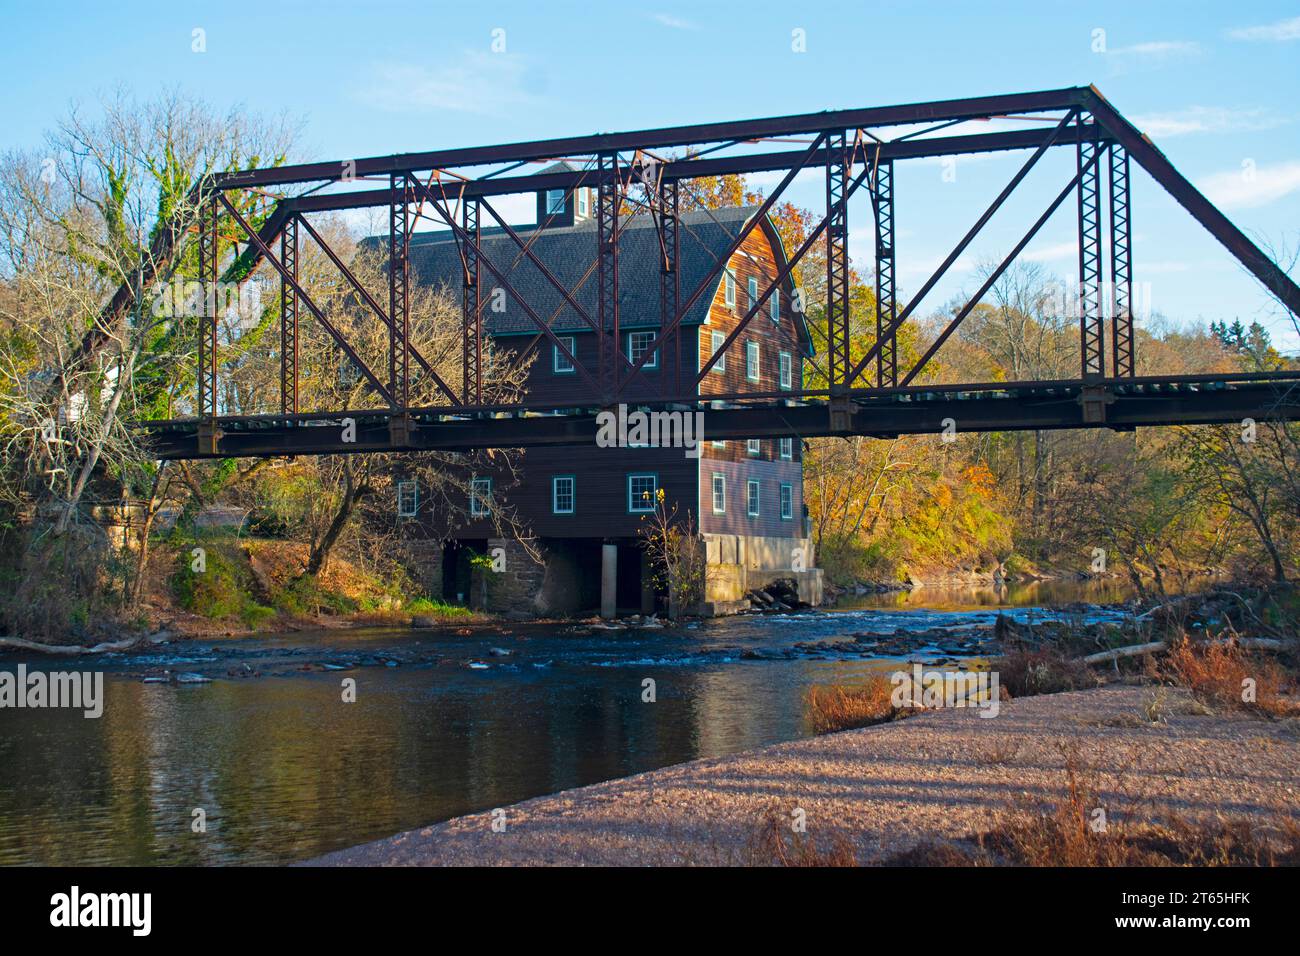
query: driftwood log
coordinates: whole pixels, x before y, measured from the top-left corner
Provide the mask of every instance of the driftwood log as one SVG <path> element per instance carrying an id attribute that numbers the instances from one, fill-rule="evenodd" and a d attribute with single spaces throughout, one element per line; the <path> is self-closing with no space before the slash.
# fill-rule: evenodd
<path id="1" fill-rule="evenodd" d="M 92 646 L 46 644 L 15 637 L 0 637 L 0 649 L 10 648 L 58 656 L 78 656 L 125 650 L 142 645 L 162 643 L 170 640 L 172 635 L 164 631 L 149 635 L 136 636 L 116 641 L 100 643 Z"/>
<path id="2" fill-rule="evenodd" d="M 1091 654 L 1080 659 L 1083 664 L 1093 664 L 1113 662 L 1121 658 L 1133 657 L 1165 650 L 1169 646 L 1165 640 L 1129 646 Z M 1280 640 L 1261 638 L 1240 638 L 1235 642 L 1243 648 L 1269 650 L 1280 650 L 1285 645 Z M 1229 643 L 1228 638 L 1214 642 L 1221 644 Z"/>

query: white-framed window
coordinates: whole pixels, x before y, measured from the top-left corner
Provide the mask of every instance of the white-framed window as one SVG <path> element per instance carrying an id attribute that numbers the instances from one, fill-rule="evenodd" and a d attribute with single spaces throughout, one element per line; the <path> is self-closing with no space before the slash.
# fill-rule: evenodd
<path id="1" fill-rule="evenodd" d="M 629 513 L 648 512 L 653 512 L 656 506 L 657 476 L 652 473 L 628 474 L 628 509 Z"/>
<path id="2" fill-rule="evenodd" d="M 478 517 L 488 516 L 491 512 L 491 495 L 492 479 L 487 477 L 476 477 L 471 480 L 470 486 L 469 507 L 471 516 Z"/>
<path id="3" fill-rule="evenodd" d="M 710 332 L 711 351 L 711 355 L 719 355 L 717 362 L 712 366 L 712 371 L 720 374 L 725 372 L 726 368 L 726 356 L 722 349 L 726 337 L 723 332 L 715 331 Z"/>
<path id="4" fill-rule="evenodd" d="M 546 212 L 548 215 L 563 214 L 565 207 L 565 194 L 563 189 L 555 189 L 546 191 Z"/>
<path id="5" fill-rule="evenodd" d="M 747 453 L 752 456 L 757 456 L 761 454 L 761 439 L 753 438 L 747 440 Z"/>
<path id="6" fill-rule="evenodd" d="M 719 440 L 713 439 L 711 442 L 712 447 L 719 448 L 725 448 L 727 444 L 725 440 Z"/>
<path id="7" fill-rule="evenodd" d="M 779 323 L 780 317 L 780 294 L 779 289 L 774 289 L 769 300 L 769 312 L 771 320 L 775 323 Z"/>
<path id="8" fill-rule="evenodd" d="M 746 377 L 748 381 L 755 382 L 759 381 L 760 375 L 760 346 L 758 342 L 754 341 L 750 341 L 746 343 Z"/>
<path id="9" fill-rule="evenodd" d="M 558 346 L 553 344 L 552 348 L 553 354 L 553 372 L 557 374 L 567 374 L 575 372 L 575 366 Z M 576 358 L 577 353 L 576 338 L 571 336 L 558 337 L 568 352 Z"/>
<path id="10" fill-rule="evenodd" d="M 575 488 L 575 475 L 557 475 L 552 478 L 552 509 L 554 514 L 573 514 L 575 510 L 576 497 Z"/>
<path id="11" fill-rule="evenodd" d="M 402 480 L 397 483 L 397 512 L 399 517 L 415 517 L 418 512 L 418 483 L 414 480 Z"/>
<path id="12" fill-rule="evenodd" d="M 586 217 L 589 209 L 588 202 L 589 191 L 586 189 L 579 189 L 576 193 L 577 212 L 579 216 Z"/>
<path id="13" fill-rule="evenodd" d="M 736 279 L 735 275 L 731 269 L 726 269 L 724 277 L 724 304 L 728 307 L 734 307 L 736 303 Z"/>
<path id="14" fill-rule="evenodd" d="M 788 389 L 792 388 L 792 357 L 790 353 L 782 351 L 779 355 L 779 387 L 782 389 Z"/>
<path id="15" fill-rule="evenodd" d="M 652 331 L 638 331 L 627 333 L 626 349 L 629 360 L 635 364 L 649 349 L 655 338 L 656 333 Z M 649 369 L 657 368 L 658 354 L 656 350 L 651 356 L 643 367 Z"/>
<path id="16" fill-rule="evenodd" d="M 725 475 L 715 472 L 712 476 L 712 505 L 713 513 L 718 514 L 725 514 L 726 504 Z"/>
<path id="17" fill-rule="evenodd" d="M 747 304 L 749 308 L 753 308 L 757 302 L 758 298 L 758 281 L 756 277 L 750 276 L 747 281 L 748 302 Z"/>
<path id="18" fill-rule="evenodd" d="M 760 483 L 756 480 L 747 480 L 747 514 L 751 517 L 758 517 L 760 514 Z"/>
<path id="19" fill-rule="evenodd" d="M 793 460 L 793 439 L 788 437 L 779 439 L 779 457 L 783 460 Z"/>
<path id="20" fill-rule="evenodd" d="M 793 489 L 791 484 L 785 483 L 780 484 L 780 516 L 782 520 L 793 520 Z"/>

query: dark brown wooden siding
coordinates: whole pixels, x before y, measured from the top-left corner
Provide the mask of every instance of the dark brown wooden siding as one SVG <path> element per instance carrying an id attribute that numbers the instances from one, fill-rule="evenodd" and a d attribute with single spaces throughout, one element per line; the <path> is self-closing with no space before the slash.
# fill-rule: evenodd
<path id="1" fill-rule="evenodd" d="M 511 506 L 529 521 L 533 534 L 542 537 L 635 537 L 644 526 L 639 514 L 628 512 L 627 475 L 635 473 L 653 473 L 668 497 L 669 508 L 676 501 L 680 513 L 697 510 L 697 460 L 685 457 L 683 449 L 656 449 L 602 448 L 592 447 L 537 448 L 520 453 L 517 484 L 511 485 L 508 477 L 500 474 L 494 477 L 493 495 L 501 504 Z M 552 510 L 552 477 L 559 475 L 575 477 L 575 509 L 573 514 L 554 514 Z M 494 534 L 490 520 L 481 519 L 468 522 L 458 535 L 464 537 L 486 537 Z"/>

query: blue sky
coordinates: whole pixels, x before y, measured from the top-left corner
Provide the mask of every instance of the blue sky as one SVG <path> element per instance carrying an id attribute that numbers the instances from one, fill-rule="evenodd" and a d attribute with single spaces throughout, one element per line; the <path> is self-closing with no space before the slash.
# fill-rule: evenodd
<path id="1" fill-rule="evenodd" d="M 0 148 L 38 147 L 43 133 L 70 105 L 121 84 L 143 96 L 176 85 L 215 104 L 295 117 L 304 123 L 298 159 L 325 159 L 1088 84 L 1093 82 L 1247 233 L 1275 244 L 1300 241 L 1300 1 L 1204 5 L 1187 2 L 1001 3 L 869 2 L 847 3 L 547 3 L 313 2 L 25 3 L 0 2 L 0 79 L 6 94 Z M 1289 323 L 1250 277 L 1140 170 L 1134 184 L 1135 277 L 1153 309 L 1178 323 L 1235 317 L 1263 321 L 1287 348 L 1300 348 Z M 917 287 L 1023 161 L 1023 153 L 959 159 L 954 173 L 927 161 L 901 165 L 895 173 L 900 284 L 904 293 Z M 1043 163 L 930 300 L 931 307 L 972 286 L 971 269 L 1010 247 L 1072 173 L 1073 154 L 1063 149 Z M 1072 274 L 1074 224 L 1068 202 L 1026 252 L 1066 278 Z M 867 270 L 871 231 L 865 208 L 857 210 L 851 248 Z M 823 188 L 815 178 L 797 183 L 792 198 L 814 205 Z M 806 33 L 806 53 L 791 50 L 796 28 Z M 492 52 L 493 30 L 504 30 L 505 53 Z M 204 30 L 206 52 L 192 51 L 194 29 Z"/>

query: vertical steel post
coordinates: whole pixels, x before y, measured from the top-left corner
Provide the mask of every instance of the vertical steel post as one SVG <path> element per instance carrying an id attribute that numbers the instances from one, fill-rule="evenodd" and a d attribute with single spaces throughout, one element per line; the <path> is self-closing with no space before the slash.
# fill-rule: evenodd
<path id="1" fill-rule="evenodd" d="M 884 161 L 877 165 L 874 195 L 874 208 L 876 223 L 876 338 L 881 344 L 877 354 L 877 387 L 893 387 L 897 385 L 896 330 L 886 336 L 886 331 L 892 327 L 896 312 L 895 289 L 895 239 L 892 182 L 893 161 Z"/>
<path id="2" fill-rule="evenodd" d="M 850 367 L 847 234 L 847 197 L 849 166 L 845 130 L 827 134 L 826 201 L 828 223 L 826 233 L 827 275 L 826 304 L 829 388 L 833 396 L 846 390 Z"/>
<path id="3" fill-rule="evenodd" d="M 1112 324 L 1113 372 L 1116 378 L 1133 377 L 1135 364 L 1132 304 L 1131 238 L 1129 157 L 1126 150 L 1117 143 L 1109 148 L 1110 170 L 1109 185 L 1111 242 Z"/>
<path id="4" fill-rule="evenodd" d="M 198 248 L 200 293 L 198 335 L 198 413 L 200 417 L 216 418 L 218 405 L 217 388 L 217 287 L 219 272 L 218 211 L 215 197 L 203 201 L 198 212 L 199 243 Z"/>
<path id="5" fill-rule="evenodd" d="M 619 180 L 618 158 L 615 154 L 602 154 L 597 158 L 600 176 L 597 207 L 598 291 L 599 304 L 597 321 L 599 350 L 598 377 L 607 394 L 600 396 L 602 403 L 617 393 L 620 378 L 618 284 L 617 247 L 618 239 L 618 220 L 621 202 L 621 184 Z"/>
<path id="6" fill-rule="evenodd" d="M 299 377 L 298 372 L 299 347 L 298 340 L 298 295 L 293 283 L 298 282 L 298 219 L 296 215 L 290 217 L 281 236 L 281 261 L 294 282 L 288 282 L 282 274 L 280 280 L 281 310 L 281 414 L 295 414 L 299 411 L 298 396 Z"/>
<path id="7" fill-rule="evenodd" d="M 480 207 L 477 199 L 467 198 L 461 203 L 461 226 L 466 238 L 464 242 L 462 317 L 462 403 L 468 405 L 482 405 L 482 336 L 481 291 L 478 263 Z"/>
<path id="8" fill-rule="evenodd" d="M 661 264 L 661 318 L 660 331 L 666 328 L 680 308 L 680 275 L 677 265 L 680 252 L 679 225 L 679 183 L 675 180 L 665 181 L 661 178 L 659 183 L 660 209 L 662 226 L 663 260 Z M 680 397 L 681 385 L 681 330 L 679 325 L 672 333 L 670 346 L 665 350 L 665 366 L 670 356 L 672 363 L 672 384 L 671 395 L 675 398 Z"/>
<path id="9" fill-rule="evenodd" d="M 390 227 L 388 257 L 389 301 L 389 386 L 391 407 L 404 413 L 409 409 L 409 260 L 408 255 L 410 186 L 405 174 L 393 174 L 390 178 Z"/>
<path id="10" fill-rule="evenodd" d="M 1103 147 L 1098 141 L 1095 123 L 1086 125 L 1080 121 L 1076 155 L 1078 172 L 1079 286 L 1077 300 L 1080 321 L 1081 351 L 1081 377 L 1085 380 L 1103 378 L 1105 373 L 1104 322 L 1101 289 L 1103 279 L 1100 192 L 1101 172 L 1097 154 Z"/>

